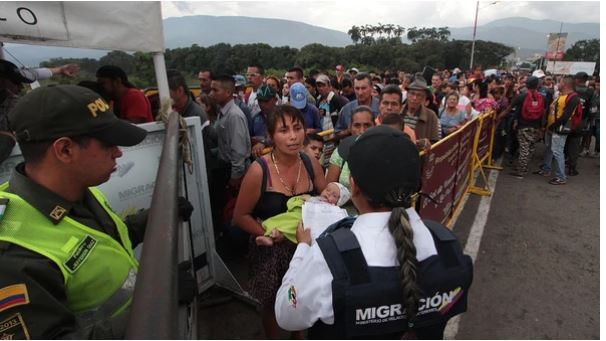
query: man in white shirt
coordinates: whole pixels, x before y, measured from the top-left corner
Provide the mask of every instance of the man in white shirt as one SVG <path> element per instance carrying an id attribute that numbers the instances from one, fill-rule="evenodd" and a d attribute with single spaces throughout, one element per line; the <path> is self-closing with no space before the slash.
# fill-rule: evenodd
<path id="1" fill-rule="evenodd" d="M 262 66 L 256 65 L 252 65 L 247 68 L 246 78 L 247 76 L 248 86 L 252 87 L 252 90 L 245 99 L 246 104 L 250 111 L 251 115 L 251 119 L 259 113 L 261 109 L 257 100 L 257 91 L 260 86 L 263 85 L 264 77 L 264 70 Z"/>

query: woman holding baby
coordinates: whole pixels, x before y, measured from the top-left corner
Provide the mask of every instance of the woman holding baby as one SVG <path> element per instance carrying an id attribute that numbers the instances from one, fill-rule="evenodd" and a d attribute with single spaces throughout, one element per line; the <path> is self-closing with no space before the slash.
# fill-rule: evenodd
<path id="1" fill-rule="evenodd" d="M 305 134 L 304 119 L 300 111 L 291 106 L 286 105 L 276 107 L 274 112 L 267 117 L 267 130 L 273 144 L 273 151 L 269 154 L 262 156 L 252 163 L 243 180 L 234 211 L 234 223 L 252 236 L 249 247 L 250 257 L 250 269 L 249 292 L 253 297 L 260 301 L 263 307 L 262 320 L 266 337 L 273 339 L 280 339 L 279 328 L 275 319 L 274 306 L 276 294 L 296 248 L 296 244 L 286 238 L 277 228 L 272 230 L 270 235 L 272 247 L 257 245 L 256 238 L 265 236 L 266 232 L 262 221 L 288 211 L 287 203 L 291 198 L 303 195 L 317 196 L 326 188 L 326 182 L 322 169 L 318 161 L 301 152 Z M 293 337 L 301 337 L 301 333 L 293 332 Z"/>

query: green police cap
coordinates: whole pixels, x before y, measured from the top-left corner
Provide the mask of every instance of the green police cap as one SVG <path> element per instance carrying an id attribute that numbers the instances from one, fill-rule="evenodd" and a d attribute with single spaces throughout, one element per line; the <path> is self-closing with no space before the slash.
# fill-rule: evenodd
<path id="1" fill-rule="evenodd" d="M 123 146 L 132 146 L 141 142 L 147 134 L 146 130 L 126 121 L 118 119 L 108 104 L 102 99 L 100 95 L 84 87 L 73 85 L 58 85 L 38 88 L 21 98 L 8 116 L 11 130 L 15 132 L 18 142 L 32 142 L 53 140 L 61 137 L 84 136 L 90 136 L 98 139 L 110 145 Z"/>

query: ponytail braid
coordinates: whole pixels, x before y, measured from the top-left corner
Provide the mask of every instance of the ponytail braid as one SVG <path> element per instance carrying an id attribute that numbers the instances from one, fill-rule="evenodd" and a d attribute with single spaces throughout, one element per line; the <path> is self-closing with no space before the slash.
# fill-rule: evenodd
<path id="1" fill-rule="evenodd" d="M 418 302 L 421 295 L 419 286 L 417 284 L 417 273 L 418 263 L 416 257 L 416 248 L 413 242 L 413 231 L 408 219 L 408 215 L 404 207 L 394 207 L 390 216 L 388 224 L 389 230 L 395 241 L 397 248 L 397 258 L 400 265 L 400 274 L 404 297 L 404 304 L 409 326 L 412 326 L 417 314 L 418 308 Z"/>

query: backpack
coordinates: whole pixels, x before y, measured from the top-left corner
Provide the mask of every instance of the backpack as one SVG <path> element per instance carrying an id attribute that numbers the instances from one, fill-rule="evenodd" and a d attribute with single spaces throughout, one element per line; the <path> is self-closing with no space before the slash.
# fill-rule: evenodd
<path id="1" fill-rule="evenodd" d="M 571 127 L 573 131 L 577 131 L 583 118 L 584 114 L 583 102 L 580 96 L 575 92 L 573 92 L 567 97 L 566 101 L 566 105 L 568 104 L 571 99 L 575 96 L 579 96 L 580 100 L 575 110 L 570 119 L 571 121 Z"/>
<path id="2" fill-rule="evenodd" d="M 542 95 L 535 90 L 529 90 L 525 98 L 521 108 L 521 116 L 523 120 L 528 121 L 536 121 L 541 119 L 543 114 L 544 108 L 544 100 Z"/>
<path id="3" fill-rule="evenodd" d="M 582 107 L 582 117 L 579 124 L 576 128 L 575 131 L 582 134 L 588 134 L 591 130 L 592 122 L 596 115 L 597 109 L 594 98 L 594 90 L 587 88 L 580 88 L 577 94 L 580 99 L 580 103 Z"/>
<path id="4" fill-rule="evenodd" d="M 557 127 L 556 132 L 560 134 L 569 134 L 577 131 L 580 125 L 583 115 L 583 107 L 580 100 L 574 111 L 568 120 L 564 123 Z M 567 97 L 565 101 L 564 107 L 568 106 L 571 99 L 579 95 L 575 92 L 571 92 Z"/>

